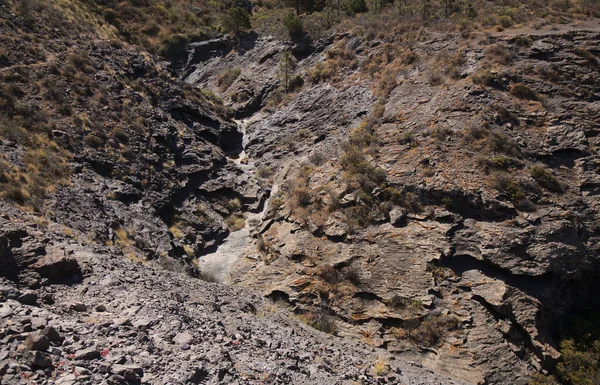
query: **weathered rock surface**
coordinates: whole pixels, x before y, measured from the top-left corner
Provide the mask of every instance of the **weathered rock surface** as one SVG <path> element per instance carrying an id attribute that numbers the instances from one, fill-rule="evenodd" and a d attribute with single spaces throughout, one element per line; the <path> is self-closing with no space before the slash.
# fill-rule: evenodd
<path id="1" fill-rule="evenodd" d="M 432 34 L 428 41 L 417 44 L 414 51 L 422 61 L 399 72 L 374 135 L 379 139 L 379 147 L 368 151 L 372 163 L 386 170 L 389 185 L 413 193 L 425 210 L 416 214 L 405 208 L 394 208 L 366 228 L 350 231 L 341 212 L 322 213 L 332 192 L 343 209 L 364 205 L 340 175 L 338 145 L 374 104 L 368 88 L 359 82 L 344 86 L 322 83 L 306 86 L 275 112 L 266 108 L 248 120 L 245 151 L 276 171 L 291 165 L 280 184 L 290 189 L 301 178 L 313 194 L 307 206 L 321 208 L 314 211 L 294 209 L 293 195 L 278 194 L 285 204 L 268 209 L 255 246 L 248 246 L 234 269 L 234 282 L 256 289 L 272 299 L 289 303 L 299 314 L 325 311 L 338 321 L 338 334 L 355 337 L 401 356 L 420 361 L 429 368 L 474 382 L 528 384 L 531 373 L 553 366 L 559 356 L 552 334 L 571 307 L 594 306 L 575 299 L 595 287 L 598 237 L 597 169 L 598 77 L 593 61 L 582 60 L 582 52 L 596 52 L 600 34 L 567 26 L 559 33 L 548 29 L 532 35 L 517 36 L 509 34 L 477 35 L 475 43 L 464 49 L 462 39 Z M 486 161 L 512 158 L 517 166 L 499 170 L 514 176 L 525 190 L 523 201 L 512 201 L 509 194 L 494 188 L 494 172 L 481 166 Z M 230 54 L 226 59 L 242 69 L 240 78 L 224 93 L 227 98 L 241 90 L 248 79 L 270 80 L 267 68 L 243 66 L 245 56 L 267 51 L 265 42 L 244 54 Z M 446 77 L 444 86 L 431 84 L 429 66 L 440 65 L 427 58 L 459 52 L 463 49 L 465 59 L 455 80 Z M 416 325 L 429 319 L 448 319 L 459 319 L 434 346 L 425 346 L 411 335 Z M 337 46 L 351 47 L 359 66 L 382 52 L 348 36 L 337 36 Z M 213 82 L 220 73 L 215 53 L 207 67 L 200 66 L 188 81 L 218 91 Z M 513 149 L 487 149 L 483 140 L 469 137 L 479 124 Z M 489 45 L 507 46 L 513 56 L 509 65 L 497 65 Z M 517 82 L 533 90 L 539 100 L 518 99 L 510 91 Z M 549 169 L 558 182 L 539 181 L 530 170 L 535 166 Z M 475 84 L 469 76 L 491 67 L 491 81 L 485 86 Z M 307 155 L 320 150 L 327 158 L 317 165 L 298 155 Z M 299 73 L 324 57 L 317 54 L 299 63 Z M 587 81 L 571 81 L 577 73 Z M 550 80 L 545 75 L 550 69 L 556 75 Z M 368 198 L 378 199 L 375 192 Z"/>
<path id="2" fill-rule="evenodd" d="M 32 380 L 60 384 L 80 383 L 85 384 L 140 383 L 144 384 L 225 383 L 252 384 L 262 381 L 291 384 L 351 383 L 358 380 L 367 383 L 463 384 L 435 374 L 421 366 L 390 357 L 388 373 L 377 378 L 372 370 L 374 362 L 389 353 L 316 331 L 291 318 L 282 310 L 268 301 L 239 288 L 221 286 L 200 281 L 178 272 L 170 272 L 155 262 L 135 263 L 115 254 L 107 247 L 88 248 L 68 241 L 55 246 L 71 250 L 70 256 L 80 266 L 86 266 L 83 279 L 71 285 L 43 284 L 35 290 L 39 296 L 52 293 L 57 304 L 34 307 L 7 298 L 1 301 L 0 336 L 2 343 L 0 358 L 3 383 L 24 384 Z M 107 303 L 106 311 L 67 312 L 68 305 L 79 301 L 93 308 L 98 304 Z M 2 278 L 2 294 L 17 289 L 15 282 Z M 27 332 L 29 325 L 38 324 L 41 319 L 49 326 L 40 332 Z M 14 226 L 26 233 L 33 231 L 25 223 Z M 24 350 L 20 346 L 42 351 Z"/>

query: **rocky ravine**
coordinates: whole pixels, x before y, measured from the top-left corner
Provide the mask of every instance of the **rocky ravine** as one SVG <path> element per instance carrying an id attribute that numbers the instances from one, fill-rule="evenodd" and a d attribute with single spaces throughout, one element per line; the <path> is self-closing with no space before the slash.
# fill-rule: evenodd
<path id="1" fill-rule="evenodd" d="M 349 227 L 344 209 L 368 207 L 369 199 L 385 199 L 375 188 L 367 199 L 347 183 L 339 166 L 343 152 L 338 146 L 370 111 L 376 100 L 370 90 L 378 85 L 360 70 L 377 57 L 400 55 L 384 42 L 369 42 L 351 34 L 337 36 L 325 52 L 299 57 L 299 73 L 307 75 L 317 62 L 331 60 L 343 49 L 359 64 L 338 68 L 344 81 L 331 80 L 308 85 L 276 109 L 268 106 L 256 114 L 247 129 L 246 152 L 277 175 L 291 158 L 296 160 L 285 173 L 284 186 L 303 180 L 312 196 L 303 209 L 293 205 L 293 195 L 279 194 L 279 204 L 269 207 L 255 243 L 249 243 L 233 270 L 233 281 L 285 302 L 299 314 L 327 313 L 335 318 L 339 335 L 352 337 L 395 354 L 417 360 L 434 370 L 477 383 L 527 384 L 532 372 L 551 367 L 559 356 L 554 335 L 568 311 L 595 306 L 585 293 L 595 287 L 598 242 L 596 178 L 599 81 L 597 67 L 600 35 L 596 24 L 583 22 L 574 25 L 474 36 L 468 38 L 431 34 L 422 42 L 411 42 L 415 59 L 395 70 L 394 84 L 374 131 L 380 143 L 369 155 L 370 161 L 386 171 L 389 185 L 413 193 L 423 207 L 416 213 L 403 206 L 379 215 L 375 223 L 358 230 Z M 246 104 L 231 104 L 242 114 L 266 105 L 280 54 L 291 47 L 260 38 L 249 50 L 224 56 L 215 43 L 192 47 L 189 63 L 195 65 L 182 73 L 188 82 L 216 91 L 215 78 L 227 68 L 241 67 L 241 76 L 222 94 L 226 100 L 242 92 L 250 97 Z M 425 343 L 410 336 L 436 320 L 458 320 L 458 324 L 446 325 L 441 340 Z M 325 162 L 315 165 L 298 157 L 317 151 L 325 155 Z M 339 211 L 324 215 L 333 195 L 342 202 Z M 512 190 L 497 181 L 509 172 L 518 188 Z"/>
<path id="2" fill-rule="evenodd" d="M 310 328 L 289 317 L 270 302 L 242 289 L 207 283 L 153 263 L 132 262 L 108 247 L 84 246 L 64 236 L 60 225 L 50 225 L 47 229 L 18 218 L 20 214 L 10 207 L 2 206 L 0 243 L 4 276 L 0 284 L 0 329 L 2 337 L 0 352 L 0 376 L 2 384 L 219 384 L 256 384 L 260 383 L 295 384 L 405 383 L 418 384 L 463 384 L 438 375 L 418 365 L 395 359 L 385 351 L 333 337 Z M 376 374 L 372 366 L 381 361 L 386 369 Z"/>
<path id="3" fill-rule="evenodd" d="M 69 153 L 68 181 L 48 188 L 28 211 L 14 208 L 27 202 L 0 203 L 0 373 L 2 383 L 155 383 L 453 383 L 526 384 L 531 373 L 551 367 L 558 357 L 553 334 L 570 309 L 588 309 L 597 274 L 598 23 L 470 36 L 428 33 L 374 42 L 352 33 L 339 34 L 310 48 L 252 36 L 236 52 L 223 40 L 194 44 L 178 81 L 167 74 L 167 65 L 133 47 L 110 41 L 94 27 L 94 16 L 63 24 L 60 12 L 42 12 L 33 25 L 13 10 L 13 1 L 0 9 L 3 32 L 10 37 L 0 73 L 3 104 L 17 134 L 43 127 L 43 149 L 52 154 Z M 35 192 L 36 177 L 44 177 L 21 134 L 2 139 L 2 181 Z M 290 48 L 297 56 L 306 84 L 293 95 L 272 99 L 278 88 L 277 67 L 281 53 Z M 342 162 L 358 132 L 368 144 L 355 160 L 374 175 L 348 176 Z M 242 74 L 222 94 L 214 85 L 223 70 L 239 66 Z M 21 50 L 22 35 L 46 48 L 43 56 Z M 230 283 L 246 288 L 208 284 L 183 273 Z M 299 320 L 338 334 L 337 338 L 309 328 Z M 352 212 L 369 218 L 368 223 L 356 224 Z M 375 175 L 383 183 L 362 191 Z M 237 127 L 226 106 L 245 123 Z M 222 95 L 225 106 L 206 89 Z"/>
<path id="4" fill-rule="evenodd" d="M 244 289 L 207 283 L 193 277 L 195 257 L 214 255 L 241 234 L 233 249 L 246 244 L 260 223 L 251 219 L 260 215 L 277 183 L 254 177 L 253 165 L 242 162 L 244 143 L 249 156 L 255 157 L 261 145 L 250 137 L 256 130 L 249 129 L 246 139 L 224 105 L 169 75 L 166 63 L 106 35 L 95 15 L 72 3 L 50 2 L 25 18 L 18 9 L 19 2 L 8 1 L 0 7 L 1 31 L 11 49 L 5 51 L 0 65 L 1 99 L 3 103 L 0 182 L 7 199 L 0 206 L 0 384 L 143 384 L 371 383 L 460 384 L 419 365 L 396 359 L 386 351 L 324 334 L 312 329 L 268 301 Z M 23 41 L 35 41 L 44 48 L 43 55 L 34 49 L 23 52 Z M 69 164 L 60 170 L 65 181 L 54 180 L 55 162 Z M 247 225 L 239 231 L 232 231 L 242 215 L 247 216 Z M 355 114 L 344 119 L 346 127 L 355 122 Z M 11 201 L 5 193 L 11 188 L 17 193 Z M 32 148 L 31 136 L 40 141 L 39 148 Z M 252 128 L 261 121 L 258 116 L 249 122 Z M 367 108 L 361 105 L 355 113 L 366 113 Z M 35 185 L 46 176 L 45 186 Z M 227 280 L 228 275 L 209 278 Z M 22 191 L 37 193 L 30 197 Z"/>

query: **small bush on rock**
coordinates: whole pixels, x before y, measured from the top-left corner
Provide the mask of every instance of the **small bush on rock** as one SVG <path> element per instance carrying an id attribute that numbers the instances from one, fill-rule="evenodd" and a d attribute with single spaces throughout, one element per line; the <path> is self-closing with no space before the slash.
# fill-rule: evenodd
<path id="1" fill-rule="evenodd" d="M 232 69 L 228 69 L 219 75 L 216 80 L 216 84 L 220 92 L 225 92 L 235 81 L 241 74 L 241 70 L 238 68 L 234 68 Z"/>

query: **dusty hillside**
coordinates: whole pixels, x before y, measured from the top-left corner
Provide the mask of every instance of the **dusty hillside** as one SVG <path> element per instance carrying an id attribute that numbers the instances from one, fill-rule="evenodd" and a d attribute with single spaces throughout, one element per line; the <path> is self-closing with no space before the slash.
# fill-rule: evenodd
<path id="1" fill-rule="evenodd" d="M 0 382 L 9 384 L 350 383 L 487 384 L 583 383 L 597 374 L 595 317 L 598 243 L 597 160 L 600 33 L 597 2 L 400 2 L 347 0 L 337 3 L 303 0 L 295 4 L 276 1 L 148 1 L 64 0 L 54 2 L 0 0 L 0 339 Z"/>

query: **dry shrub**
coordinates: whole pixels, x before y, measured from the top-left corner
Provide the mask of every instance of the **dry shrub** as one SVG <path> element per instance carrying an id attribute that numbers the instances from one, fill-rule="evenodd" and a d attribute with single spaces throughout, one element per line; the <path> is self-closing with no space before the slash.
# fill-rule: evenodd
<path id="1" fill-rule="evenodd" d="M 238 68 L 234 68 L 232 69 L 228 69 L 224 71 L 218 76 L 216 80 L 216 84 L 220 92 L 225 92 L 235 81 L 241 74 L 241 70 Z"/>
<path id="2" fill-rule="evenodd" d="M 496 62 L 500 64 L 507 65 L 513 62 L 515 55 L 513 51 L 505 45 L 501 44 L 495 44 L 487 49 L 485 53 L 487 57 L 488 56 L 493 58 Z"/>

